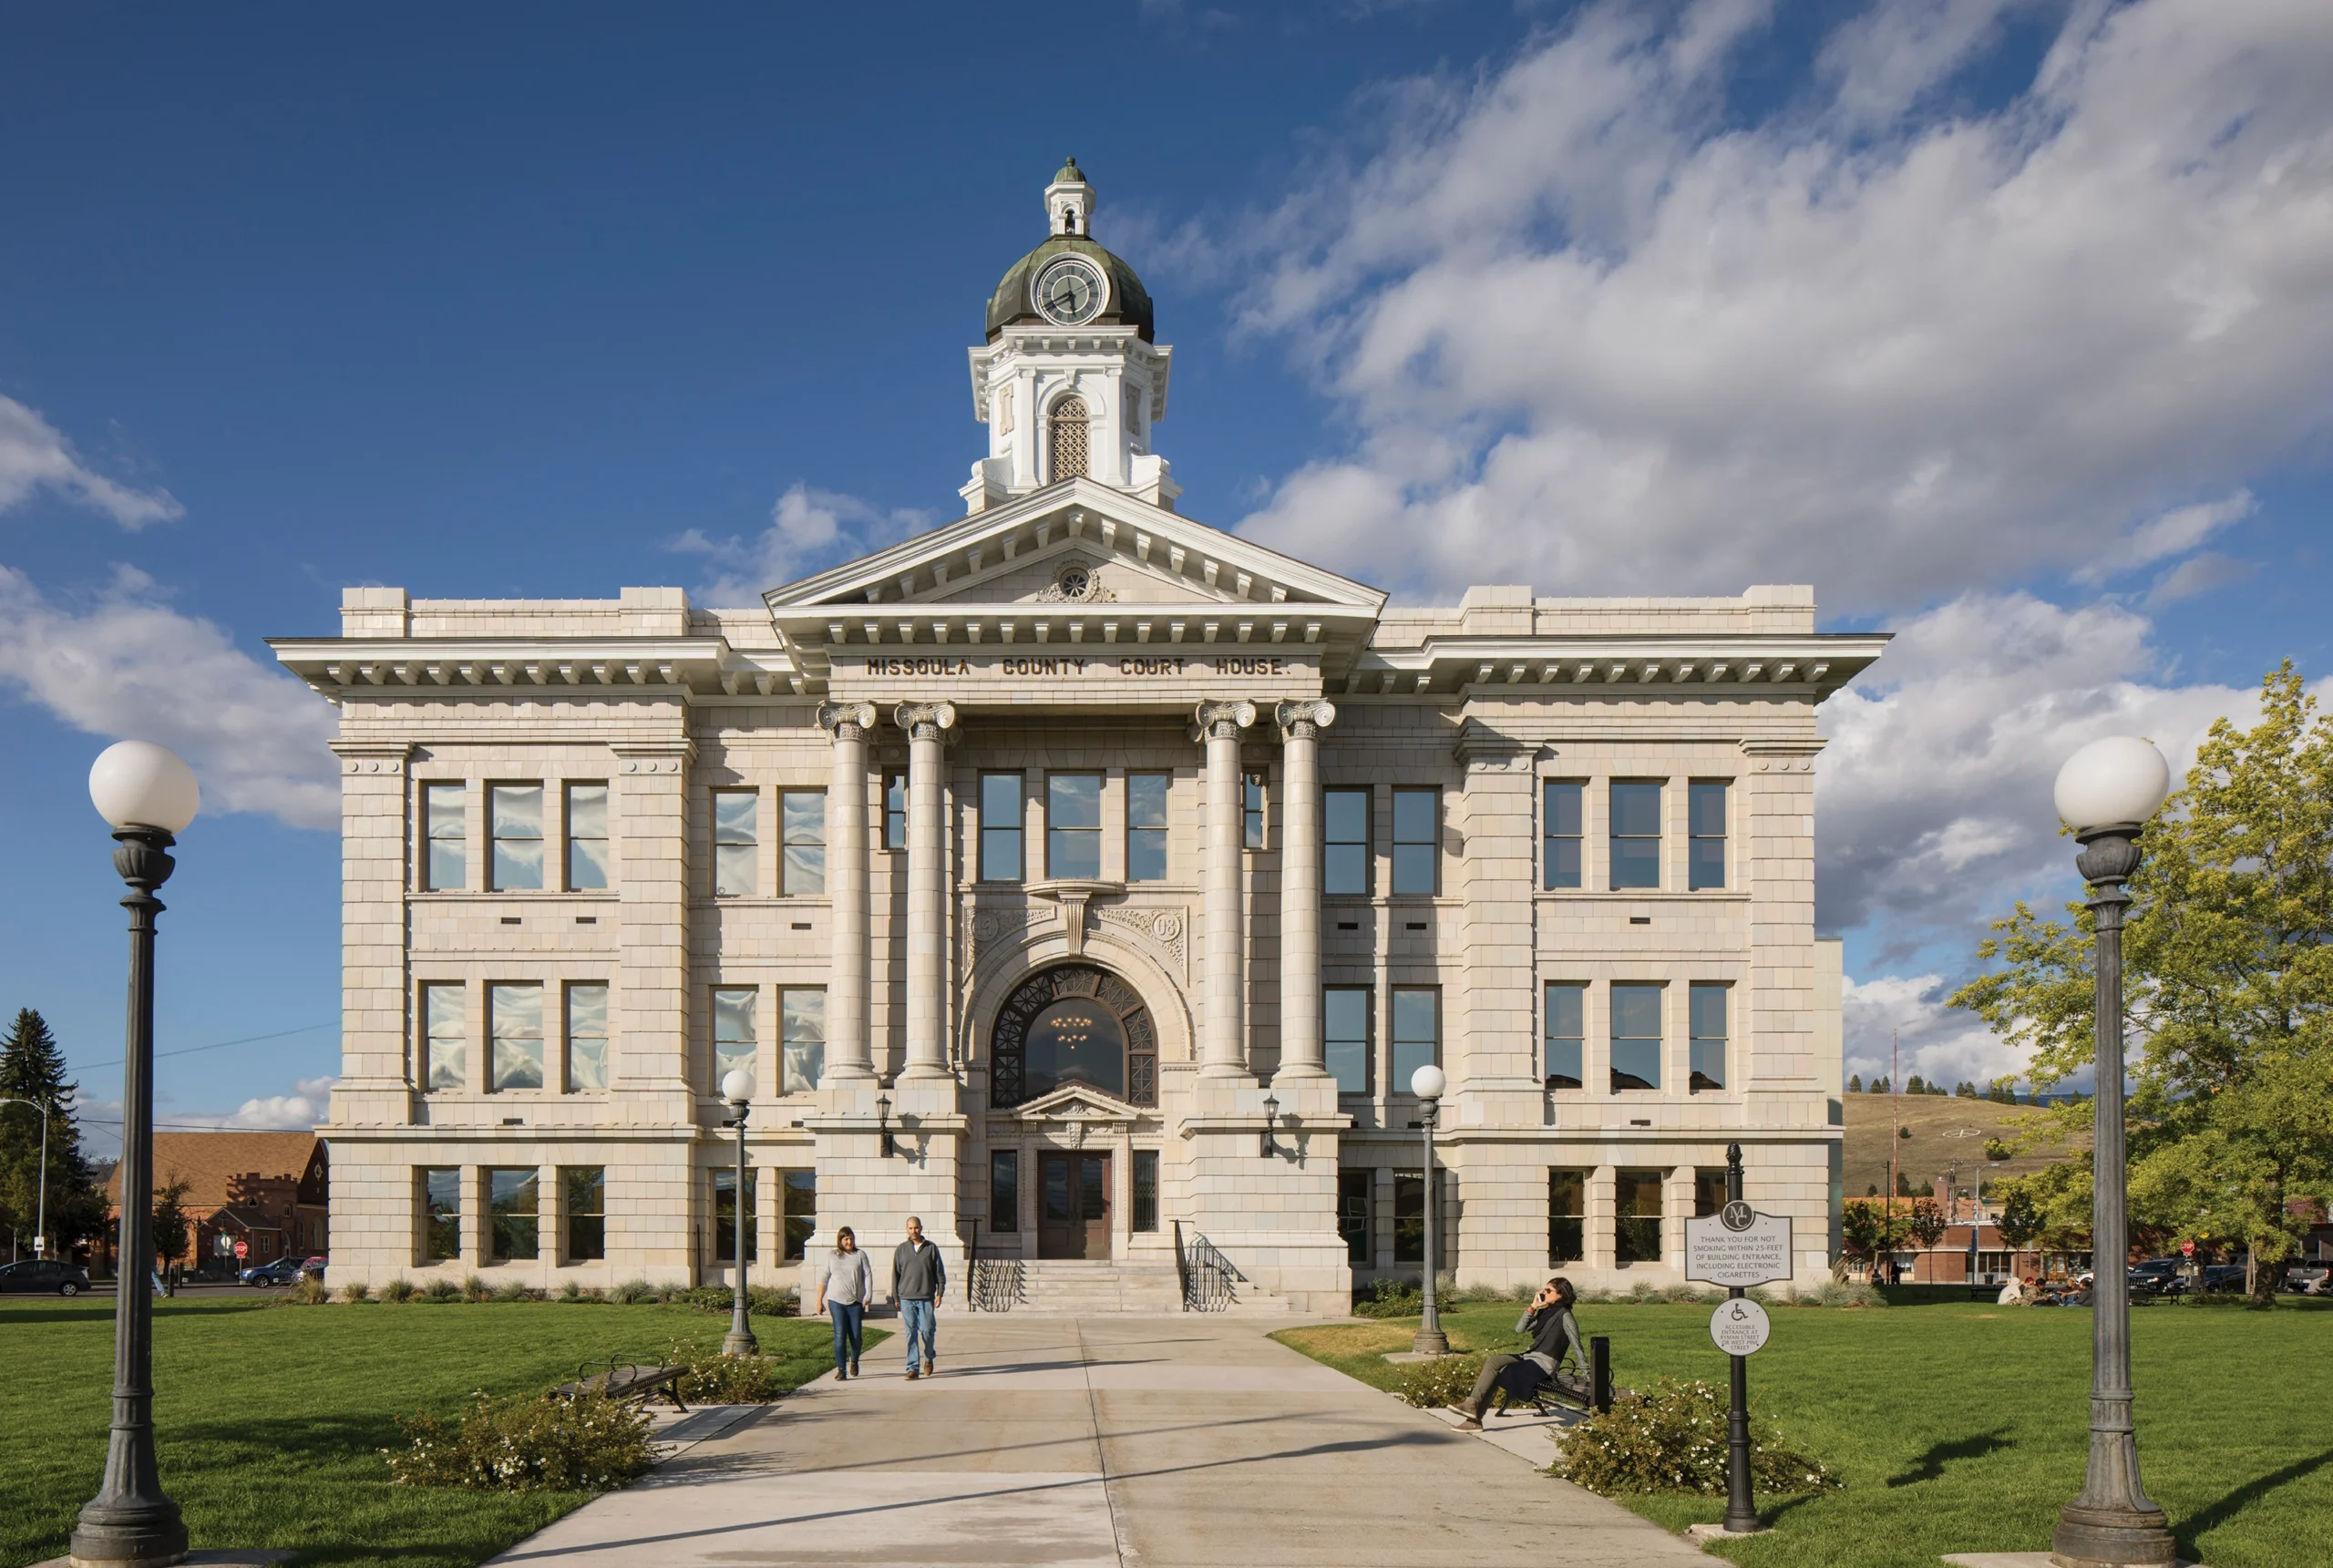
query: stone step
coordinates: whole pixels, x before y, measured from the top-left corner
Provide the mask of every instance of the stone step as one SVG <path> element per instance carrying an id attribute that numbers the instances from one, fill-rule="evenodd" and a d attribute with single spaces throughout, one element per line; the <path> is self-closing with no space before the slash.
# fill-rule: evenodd
<path id="1" fill-rule="evenodd" d="M 983 1292 L 990 1301 L 982 1310 L 1053 1316 L 1179 1312 L 1184 1309 L 1179 1273 L 1173 1263 L 1142 1261 L 982 1258 Z M 1296 1310 L 1288 1299 L 1244 1283 L 1237 1287 L 1232 1304 L 1221 1311 L 1234 1316 L 1285 1316 Z M 1017 1294 L 1007 1296 L 1010 1270 L 998 1266 L 1017 1266 Z"/>

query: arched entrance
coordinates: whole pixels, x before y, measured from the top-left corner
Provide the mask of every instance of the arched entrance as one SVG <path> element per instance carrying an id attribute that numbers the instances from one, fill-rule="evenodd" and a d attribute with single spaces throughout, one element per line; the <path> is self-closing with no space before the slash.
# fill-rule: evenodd
<path id="1" fill-rule="evenodd" d="M 1017 986 L 999 1009 L 991 1035 L 991 1103 L 1000 1109 L 1021 1105 L 1072 1085 L 1084 1084 L 1115 1099 L 1143 1107 L 1156 1104 L 1157 1050 L 1156 1031 L 1141 997 L 1120 978 L 1091 964 L 1074 963 L 1040 970 Z"/>

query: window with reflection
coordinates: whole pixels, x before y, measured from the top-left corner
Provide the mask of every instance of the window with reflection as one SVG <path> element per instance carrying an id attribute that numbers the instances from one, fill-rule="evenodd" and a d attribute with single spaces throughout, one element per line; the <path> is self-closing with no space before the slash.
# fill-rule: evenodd
<path id="1" fill-rule="evenodd" d="M 1023 878 L 1023 780 L 1020 773 L 992 773 L 981 776 L 980 880 L 992 882 L 1018 882 Z"/>
<path id="2" fill-rule="evenodd" d="M 1370 1085 L 1372 989 L 1364 987 L 1329 987 L 1323 992 L 1322 1020 L 1324 1066 L 1336 1081 L 1340 1094 L 1367 1094 Z"/>
<path id="3" fill-rule="evenodd" d="M 894 771 L 885 774 L 883 781 L 883 802 L 882 845 L 888 850 L 899 851 L 907 848 L 908 777 L 904 772 Z"/>
<path id="4" fill-rule="evenodd" d="M 1439 990 L 1429 987 L 1394 987 L 1391 996 L 1391 1063 L 1393 1092 L 1409 1093 L 1412 1076 L 1418 1068 L 1439 1062 Z"/>
<path id="5" fill-rule="evenodd" d="M 741 1069 L 757 1077 L 756 988 L 721 988 L 712 992 L 712 1072 L 707 1092 L 719 1093 L 721 1081 L 730 1071 Z"/>
<path id="6" fill-rule="evenodd" d="M 806 1257 L 807 1243 L 817 1226 L 817 1197 L 815 1169 L 797 1168 L 784 1171 L 784 1258 L 790 1261 L 798 1261 Z"/>
<path id="7" fill-rule="evenodd" d="M 457 1167 L 420 1168 L 416 1173 L 418 1200 L 422 1214 L 421 1262 L 428 1264 L 455 1260 L 459 1256 L 462 1197 L 461 1173 Z"/>
<path id="8" fill-rule="evenodd" d="M 1018 1233 L 1019 1227 L 1019 1164 L 1017 1150 L 999 1149 L 991 1151 L 990 1170 L 989 1225 L 992 1232 L 1002 1234 Z"/>
<path id="9" fill-rule="evenodd" d="M 783 1056 L 781 1093 L 797 1093 L 816 1091 L 822 1082 L 826 1022 L 825 989 L 786 987 L 779 992 Z"/>
<path id="10" fill-rule="evenodd" d="M 1137 994 L 1119 978 L 1090 965 L 1072 964 L 1041 971 L 1021 983 L 1000 1009 L 992 1034 L 992 1102 L 1000 1107 L 1022 1104 L 1075 1083 L 1139 1105 L 1156 1104 L 1157 1043 L 1150 1015 Z"/>
<path id="11" fill-rule="evenodd" d="M 1662 1172 L 1657 1170 L 1619 1170 L 1616 1174 L 1616 1261 L 1622 1265 L 1661 1262 Z"/>
<path id="12" fill-rule="evenodd" d="M 1614 782 L 1610 787 L 1610 887 L 1616 890 L 1658 888 L 1660 885 L 1661 784 L 1656 782 Z"/>
<path id="13" fill-rule="evenodd" d="M 1053 878 L 1095 879 L 1101 875 L 1101 775 L 1097 774 L 1050 774 L 1046 780 L 1046 836 L 1047 875 Z"/>
<path id="14" fill-rule="evenodd" d="M 1159 1229 L 1159 1187 L 1160 1153 L 1156 1150 L 1135 1150 L 1132 1154 L 1131 1186 L 1133 1208 L 1131 1229 L 1136 1233 L 1155 1232 Z"/>
<path id="15" fill-rule="evenodd" d="M 1612 1019 L 1610 1088 L 1613 1091 L 1659 1090 L 1661 1083 L 1663 987 L 1658 984 L 1616 983 L 1608 989 Z"/>
<path id="16" fill-rule="evenodd" d="M 422 987 L 423 1045 L 419 1078 L 427 1092 L 459 1091 L 467 1087 L 467 1045 L 468 1029 L 464 989 L 459 983 L 431 983 Z"/>
<path id="17" fill-rule="evenodd" d="M 1266 847 L 1266 812 L 1268 776 L 1263 771 L 1250 771 L 1242 774 L 1242 845 L 1245 849 L 1260 850 Z"/>
<path id="18" fill-rule="evenodd" d="M 1695 1192 L 1694 1218 L 1706 1217 L 1717 1214 L 1727 1201 L 1728 1173 L 1724 1167 L 1696 1167 L 1695 1172 Z"/>
<path id="19" fill-rule="evenodd" d="M 538 984 L 497 984 L 488 988 L 489 1027 L 491 1042 L 490 1083 L 495 1091 L 544 1088 L 544 1040 L 541 985 Z"/>
<path id="20" fill-rule="evenodd" d="M 1547 1089 L 1581 1089 L 1584 1084 L 1584 1024 L 1586 985 L 1577 982 L 1549 982 L 1545 988 L 1544 1073 Z"/>
<path id="21" fill-rule="evenodd" d="M 565 787 L 567 845 L 566 885 L 570 890 L 606 890 L 612 884 L 609 843 L 608 789 L 604 783 L 569 783 Z"/>
<path id="22" fill-rule="evenodd" d="M 781 893 L 786 896 L 819 895 L 826 891 L 826 846 L 827 792 L 790 790 L 781 792 Z"/>
<path id="23" fill-rule="evenodd" d="M 1364 788 L 1327 789 L 1322 794 L 1323 843 L 1323 889 L 1326 894 L 1367 896 L 1372 889 L 1369 791 Z"/>
<path id="24" fill-rule="evenodd" d="M 758 892 L 758 794 L 752 790 L 723 790 L 714 792 L 714 890 L 716 896 L 750 896 Z"/>
<path id="25" fill-rule="evenodd" d="M 1727 798 L 1728 787 L 1724 782 L 1697 781 L 1689 785 L 1689 887 L 1692 889 L 1721 889 L 1726 886 Z"/>
<path id="26" fill-rule="evenodd" d="M 543 789 L 540 784 L 491 785 L 489 789 L 489 814 L 492 853 L 490 886 L 495 890 L 535 890 L 543 887 Z"/>
<path id="27" fill-rule="evenodd" d="M 566 1072 L 565 1090 L 569 1092 L 597 1092 L 608 1088 L 608 987 L 603 983 L 571 984 L 567 988 Z"/>
<path id="28" fill-rule="evenodd" d="M 428 890 L 462 890 L 467 886 L 466 787 L 465 783 L 431 783 L 423 787 L 423 805 L 426 840 L 425 888 Z"/>
<path id="29" fill-rule="evenodd" d="M 1723 1090 L 1726 1080 L 1730 988 L 1723 984 L 1694 983 L 1689 989 L 1690 1038 L 1690 1091 L 1696 1091 Z"/>
<path id="30" fill-rule="evenodd" d="M 1543 887 L 1549 890 L 1576 889 L 1583 887 L 1584 785 L 1576 782 L 1548 781 L 1543 790 Z"/>
<path id="31" fill-rule="evenodd" d="M 1164 773 L 1136 773 L 1127 774 L 1126 876 L 1129 882 L 1164 881 L 1168 874 L 1168 798 L 1171 775 Z"/>
<path id="32" fill-rule="evenodd" d="M 1548 1174 L 1549 1262 L 1554 1266 L 1581 1261 L 1585 1259 L 1585 1197 L 1588 1171 L 1578 1169 L 1550 1168 Z"/>
<path id="33" fill-rule="evenodd" d="M 566 1234 L 564 1262 L 575 1263 L 602 1260 L 605 1256 L 605 1168 L 601 1166 L 560 1168 Z"/>
<path id="34" fill-rule="evenodd" d="M 540 1256 L 540 1172 L 534 1167 L 519 1168 L 489 1168 L 485 1172 L 489 1208 L 489 1237 L 492 1261 L 525 1261 Z"/>
<path id="35" fill-rule="evenodd" d="M 1428 896 L 1438 894 L 1440 789 L 1403 787 L 1393 790 L 1393 834 L 1392 891 L 1394 895 Z"/>
<path id="36" fill-rule="evenodd" d="M 1340 1233 L 1347 1246 L 1349 1263 L 1356 1266 L 1371 1266 L 1372 1260 L 1372 1222 L 1375 1170 L 1341 1170 L 1338 1180 Z"/>
<path id="37" fill-rule="evenodd" d="M 733 1166 L 710 1172 L 713 1217 L 713 1264 L 735 1265 L 739 1208 L 736 1199 L 736 1173 Z M 757 1227 L 753 1221 L 756 1211 L 757 1171 L 749 1166 L 745 1173 L 745 1260 L 749 1264 L 757 1261 Z"/>

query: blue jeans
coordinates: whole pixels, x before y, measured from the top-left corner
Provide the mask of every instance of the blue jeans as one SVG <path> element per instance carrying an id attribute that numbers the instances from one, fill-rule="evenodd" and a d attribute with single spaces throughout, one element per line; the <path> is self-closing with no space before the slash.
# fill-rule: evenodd
<path id="1" fill-rule="evenodd" d="M 936 1351 L 934 1302 L 929 1298 L 902 1298 L 899 1304 L 903 1330 L 907 1337 L 907 1366 L 910 1371 L 917 1370 L 927 1361 L 936 1361 Z"/>
<path id="2" fill-rule="evenodd" d="M 864 1306 L 861 1302 L 846 1303 L 829 1300 L 827 1307 L 832 1323 L 834 1361 L 838 1372 L 846 1372 L 849 1365 L 858 1359 L 862 1351 Z"/>

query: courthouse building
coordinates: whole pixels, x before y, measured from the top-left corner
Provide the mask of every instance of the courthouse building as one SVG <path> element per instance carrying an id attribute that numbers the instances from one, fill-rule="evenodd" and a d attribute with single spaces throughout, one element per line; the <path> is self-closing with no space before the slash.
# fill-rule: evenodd
<path id="1" fill-rule="evenodd" d="M 1516 1284 L 1561 1269 L 1584 1286 L 1680 1280 L 1685 1219 L 1714 1205 L 1728 1142 L 1742 1143 L 1751 1200 L 1793 1221 L 1799 1277 L 1826 1276 L 1839 1199 L 1840 953 L 1814 932 L 1816 707 L 1882 651 L 1883 636 L 1819 634 L 1809 589 L 1749 586 L 1738 598 L 1573 599 L 1485 585 L 1449 608 L 1392 608 L 1379 589 L 1183 516 L 1153 428 L 1166 416 L 1171 357 L 1135 272 L 1089 237 L 1095 191 L 1072 163 L 1045 190 L 1049 237 L 1003 274 L 970 363 L 972 415 L 988 435 L 957 520 L 735 608 L 702 608 L 665 587 L 584 600 L 416 600 L 396 588 L 347 589 L 339 637 L 278 641 L 280 659 L 338 707 L 344 812 L 344 1061 L 328 1125 L 335 1280 L 482 1275 L 539 1286 L 727 1280 L 739 1205 L 718 1083 L 733 1066 L 753 1072 L 745 1202 L 753 1278 L 780 1284 L 843 1223 L 885 1256 L 912 1212 L 951 1256 L 1006 1260 L 995 1305 L 1032 1305 L 1073 1275 L 1122 1305 L 1170 1305 L 1193 1258 L 1227 1259 L 1240 1299 L 1319 1310 L 1422 1260 L 1424 1204 L 1437 1204 L 1443 1264 L 1464 1283 Z M 1429 1061 L 1447 1071 L 1430 1200 L 1410 1075 Z"/>

